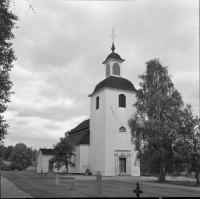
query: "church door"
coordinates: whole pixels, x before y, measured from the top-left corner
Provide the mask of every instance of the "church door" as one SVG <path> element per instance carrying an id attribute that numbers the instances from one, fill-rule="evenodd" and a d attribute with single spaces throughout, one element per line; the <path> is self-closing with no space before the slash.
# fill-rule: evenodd
<path id="1" fill-rule="evenodd" d="M 53 171 L 53 163 L 51 162 L 49 162 L 49 172 Z"/>
<path id="2" fill-rule="evenodd" d="M 125 173 L 126 171 L 126 158 L 119 158 L 119 173 Z"/>

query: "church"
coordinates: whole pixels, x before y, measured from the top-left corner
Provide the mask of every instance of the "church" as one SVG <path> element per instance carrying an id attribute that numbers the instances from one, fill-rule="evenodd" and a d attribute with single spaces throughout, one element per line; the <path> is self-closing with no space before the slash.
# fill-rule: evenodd
<path id="1" fill-rule="evenodd" d="M 112 52 L 107 57 L 103 63 L 105 66 L 105 79 L 98 83 L 94 89 L 88 97 L 90 97 L 90 119 L 84 121 L 77 126 L 68 133 L 70 141 L 76 146 L 76 155 L 72 158 L 76 165 L 75 167 L 69 167 L 69 173 L 84 173 L 88 166 L 94 174 L 100 171 L 103 176 L 116 176 L 121 175 L 140 176 L 140 166 L 136 159 L 136 151 L 134 150 L 134 146 L 131 142 L 131 133 L 128 125 L 128 121 L 135 111 L 133 105 L 136 101 L 136 90 L 132 82 L 122 77 L 123 71 L 123 63 L 125 60 L 121 58 L 119 54 L 115 53 L 115 50 L 114 39 L 111 48 Z"/>

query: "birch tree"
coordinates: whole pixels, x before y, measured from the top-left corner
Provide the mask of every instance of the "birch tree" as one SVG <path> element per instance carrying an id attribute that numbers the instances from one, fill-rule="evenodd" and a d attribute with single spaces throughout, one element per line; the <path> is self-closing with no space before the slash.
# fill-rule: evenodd
<path id="1" fill-rule="evenodd" d="M 146 157 L 149 164 L 154 172 L 158 174 L 158 178 L 160 182 L 164 182 L 166 174 L 172 174 L 174 171 L 176 165 L 179 169 L 182 164 L 181 160 L 178 161 L 179 156 L 175 156 L 174 153 L 176 144 L 181 138 L 183 136 L 181 130 L 183 119 L 181 116 L 183 107 L 183 103 L 181 94 L 174 88 L 174 85 L 171 80 L 171 77 L 168 73 L 168 69 L 162 65 L 158 59 L 147 61 L 146 66 L 146 71 L 138 77 L 142 80 L 139 82 L 140 88 L 136 95 L 137 100 L 134 106 L 136 109 L 136 113 L 129 119 L 128 123 L 131 130 L 132 141 L 135 145 L 135 149 L 138 151 L 137 158 Z M 180 166 L 177 166 L 178 162 Z"/>

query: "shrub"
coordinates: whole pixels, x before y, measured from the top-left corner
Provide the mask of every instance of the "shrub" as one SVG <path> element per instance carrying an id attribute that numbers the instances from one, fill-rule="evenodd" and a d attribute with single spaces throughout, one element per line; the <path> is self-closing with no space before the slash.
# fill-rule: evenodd
<path id="1" fill-rule="evenodd" d="M 6 165 L 2 160 L 1 165 L 1 170 L 4 171 L 10 171 L 10 169 L 11 171 L 10 166 Z"/>

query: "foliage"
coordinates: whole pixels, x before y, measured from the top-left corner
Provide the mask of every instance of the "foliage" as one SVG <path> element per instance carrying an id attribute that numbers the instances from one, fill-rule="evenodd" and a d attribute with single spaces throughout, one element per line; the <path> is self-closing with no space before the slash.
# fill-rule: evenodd
<path id="1" fill-rule="evenodd" d="M 9 165 L 6 165 L 1 158 L 0 162 L 1 166 L 1 170 L 4 171 L 10 171 L 11 170 Z"/>
<path id="2" fill-rule="evenodd" d="M 200 120 L 197 118 L 194 120 L 196 124 L 195 125 L 193 130 L 189 136 L 188 135 L 187 142 L 188 155 L 187 158 L 188 170 L 195 173 L 196 183 L 197 186 L 200 186 Z"/>
<path id="3" fill-rule="evenodd" d="M 73 167 L 75 167 L 75 163 L 72 160 L 72 156 L 75 156 L 75 149 L 74 145 L 70 142 L 69 138 L 66 134 L 65 137 L 61 137 L 59 142 L 55 145 L 52 147 L 54 148 L 53 155 L 53 159 L 52 157 L 50 161 L 53 161 L 51 162 L 55 163 L 54 167 L 59 169 L 63 166 L 65 166 L 67 170 L 67 174 L 68 172 L 68 166 Z"/>
<path id="4" fill-rule="evenodd" d="M 176 172 L 180 172 L 183 168 L 185 159 L 181 158 L 180 154 L 180 150 L 184 149 L 184 140 L 188 132 L 186 130 L 191 130 L 192 126 L 191 122 L 186 123 L 188 115 L 187 110 L 187 105 L 185 111 L 183 108 L 184 105 L 182 99 L 181 94 L 175 89 L 170 77 L 167 67 L 162 66 L 158 58 L 146 63 L 146 70 L 144 74 L 139 76 L 141 80 L 139 89 L 136 95 L 137 100 L 134 106 L 136 109 L 136 113 L 129 119 L 128 123 L 131 130 L 132 140 L 135 145 L 135 149 L 138 151 L 137 155 L 137 159 L 146 158 L 152 172 L 158 174 L 159 182 L 164 182 L 166 174 L 172 175 Z M 183 129 L 183 123 L 185 126 Z"/>
<path id="5" fill-rule="evenodd" d="M 28 148 L 25 144 L 21 143 L 17 143 L 19 144 L 16 144 L 11 154 L 10 159 L 12 163 L 11 162 L 11 167 L 16 168 L 19 170 L 24 170 L 29 166 L 31 166 L 32 162 L 32 152 L 31 148 Z"/>
<path id="6" fill-rule="evenodd" d="M 87 176 L 91 176 L 92 174 L 91 169 L 92 171 L 92 167 L 90 165 L 86 165 L 85 170 L 85 175 Z"/>
<path id="7" fill-rule="evenodd" d="M 12 146 L 7 146 L 9 147 L 2 146 L 1 152 L 1 156 L 4 160 L 8 160 L 13 150 L 13 146 L 11 145 Z"/>
<path id="8" fill-rule="evenodd" d="M 11 80 L 10 81 L 10 76 L 9 71 L 10 73 L 12 66 L 13 68 L 13 61 L 16 60 L 13 49 L 12 48 L 12 44 L 11 40 L 14 39 L 14 34 L 12 33 L 12 29 L 13 29 L 15 25 L 15 21 L 17 21 L 18 17 L 12 13 L 9 9 L 10 0 L 1 0 L 0 5 L 0 114 L 0 138 L 2 142 L 5 137 L 6 134 L 9 126 L 6 122 L 2 114 L 2 113 L 6 111 L 7 107 L 6 103 L 10 102 L 10 96 L 13 92 L 10 91 L 12 87 L 13 84 Z"/>

